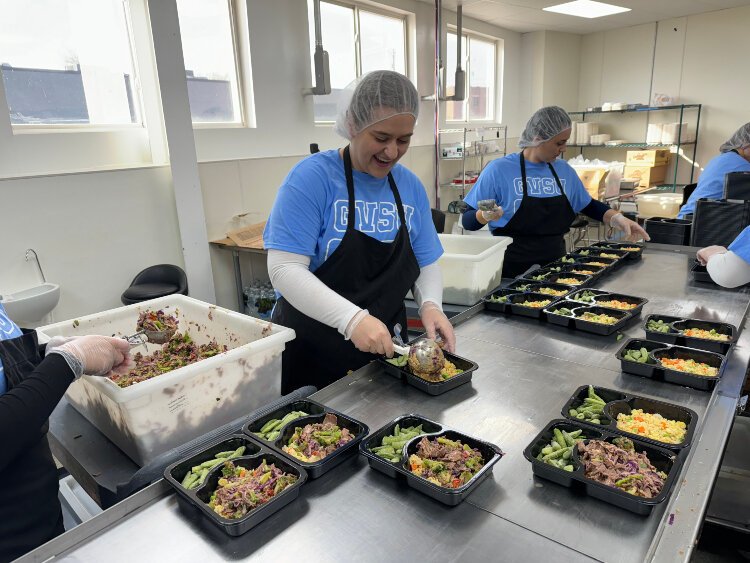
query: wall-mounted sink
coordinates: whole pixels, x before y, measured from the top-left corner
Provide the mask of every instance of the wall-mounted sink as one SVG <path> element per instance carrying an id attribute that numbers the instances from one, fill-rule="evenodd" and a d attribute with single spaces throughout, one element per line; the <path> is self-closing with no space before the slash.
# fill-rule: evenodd
<path id="1" fill-rule="evenodd" d="M 39 285 L 10 294 L 4 294 L 0 296 L 0 303 L 5 309 L 10 319 L 17 324 L 39 322 L 58 305 L 60 294 L 60 285 L 51 283 L 44 283 Z"/>

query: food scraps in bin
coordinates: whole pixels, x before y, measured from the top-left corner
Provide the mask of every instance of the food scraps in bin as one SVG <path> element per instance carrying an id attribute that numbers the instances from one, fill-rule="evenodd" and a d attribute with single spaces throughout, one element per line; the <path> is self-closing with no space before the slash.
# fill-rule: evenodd
<path id="1" fill-rule="evenodd" d="M 596 298 L 598 294 L 588 290 L 584 290 L 583 292 L 580 292 L 575 295 L 570 297 L 570 299 L 576 301 L 584 303 L 592 303 L 595 298 Z"/>
<path id="2" fill-rule="evenodd" d="M 690 328 L 683 331 L 684 336 L 718 341 L 722 341 L 726 342 L 730 340 L 730 336 L 728 335 L 719 333 L 715 329 L 707 330 L 696 328 Z"/>
<path id="3" fill-rule="evenodd" d="M 604 400 L 595 393 L 593 386 L 589 385 L 588 394 L 583 403 L 577 407 L 569 409 L 569 415 L 574 418 L 596 424 L 601 424 L 601 419 L 603 416 L 603 409 L 606 404 Z"/>
<path id="4" fill-rule="evenodd" d="M 411 373 L 416 376 L 431 382 L 440 382 L 451 378 L 463 372 L 447 359 L 444 359 L 444 363 L 443 367 L 438 374 L 432 375 L 417 373 L 408 366 L 408 355 L 403 355 L 385 360 L 387 362 L 398 367 L 408 367 Z"/>
<path id="5" fill-rule="evenodd" d="M 649 356 L 648 350 L 644 346 L 638 350 L 634 349 L 629 349 L 624 351 L 622 355 L 623 359 L 634 362 L 651 364 L 655 363 Z"/>
<path id="6" fill-rule="evenodd" d="M 555 296 L 561 296 L 566 294 L 569 290 L 561 289 L 557 289 L 549 287 L 540 287 L 535 290 L 538 294 L 539 293 Z"/>
<path id="7" fill-rule="evenodd" d="M 630 310 L 635 309 L 638 305 L 633 303 L 629 303 L 624 301 L 614 299 L 603 301 L 597 301 L 597 305 L 604 307 L 622 310 Z"/>
<path id="8" fill-rule="evenodd" d="M 136 325 L 138 331 L 155 332 L 161 332 L 174 333 L 178 327 L 178 319 L 173 315 L 168 315 L 161 309 L 156 311 L 149 310 L 142 311 L 139 315 Z"/>
<path id="9" fill-rule="evenodd" d="M 670 325 L 662 320 L 663 319 L 655 320 L 652 319 L 647 322 L 646 326 L 646 330 L 648 331 L 666 333 L 671 331 Z"/>
<path id="10" fill-rule="evenodd" d="M 381 445 L 371 448 L 371 451 L 378 456 L 387 460 L 393 463 L 398 463 L 401 461 L 403 446 L 410 440 L 423 433 L 422 425 L 402 428 L 397 423 L 393 432 L 390 436 L 384 436 L 381 441 Z"/>
<path id="11" fill-rule="evenodd" d="M 444 437 L 440 437 L 432 440 L 425 436 L 420 441 L 416 453 L 409 456 L 409 468 L 412 473 L 442 487 L 455 489 L 467 484 L 476 473 L 484 466 L 485 462 L 480 452 L 459 440 L 454 441 Z"/>
<path id="12" fill-rule="evenodd" d="M 186 474 L 181 483 L 182 486 L 187 489 L 194 489 L 202 485 L 211 469 L 232 459 L 239 457 L 245 453 L 246 446 L 241 446 L 234 450 L 230 450 L 217 453 L 214 458 L 191 468 Z"/>
<path id="13" fill-rule="evenodd" d="M 657 470 L 645 454 L 636 452 L 632 441 L 624 437 L 614 438 L 612 443 L 599 440 L 591 440 L 577 444 L 579 458 L 583 464 L 585 477 L 635 496 L 646 498 L 655 498 L 661 491 L 667 477 L 666 473 Z"/>
<path id="14" fill-rule="evenodd" d="M 554 437 L 549 444 L 542 448 L 540 452 L 537 456 L 537 460 L 569 472 L 574 471 L 574 466 L 570 463 L 572 455 L 572 450 L 576 443 L 585 440 L 581 436 L 583 430 L 579 429 L 570 433 L 554 427 L 553 431 Z"/>
<path id="15" fill-rule="evenodd" d="M 609 325 L 613 325 L 617 323 L 619 319 L 612 316 L 601 313 L 597 314 L 590 311 L 585 311 L 579 318 L 586 321 L 602 324 Z"/>
<path id="16" fill-rule="evenodd" d="M 237 466 L 231 461 L 226 462 L 222 470 L 222 476 L 219 480 L 217 489 L 212 493 L 208 504 L 211 509 L 219 515 L 228 519 L 238 519 L 243 517 L 252 510 L 267 502 L 297 481 L 297 476 L 284 472 L 273 464 L 268 465 L 264 459 L 259 466 L 253 469 Z"/>
<path id="17" fill-rule="evenodd" d="M 301 417 L 308 416 L 309 413 L 302 411 L 291 411 L 282 418 L 280 419 L 272 419 L 266 422 L 258 432 L 253 432 L 254 435 L 268 441 L 272 441 L 278 438 L 283 427 L 288 423 Z"/>
<path id="18" fill-rule="evenodd" d="M 576 278 L 565 278 L 561 277 L 556 280 L 557 283 L 568 285 L 580 285 L 584 282 L 583 281 Z"/>
<path id="19" fill-rule="evenodd" d="M 714 377 L 718 375 L 718 368 L 710 366 L 704 363 L 698 362 L 692 359 L 670 358 L 661 358 L 660 361 L 663 366 L 670 369 L 702 376 Z"/>
<path id="20" fill-rule="evenodd" d="M 668 419 L 657 413 L 647 413 L 640 409 L 633 409 L 630 414 L 621 413 L 617 415 L 617 428 L 627 432 L 669 444 L 679 444 L 684 441 L 686 433 L 686 426 L 685 422 Z"/>
<path id="21" fill-rule="evenodd" d="M 355 438 L 347 428 L 341 428 L 337 425 L 338 421 L 336 415 L 327 412 L 322 422 L 308 424 L 303 427 L 297 427 L 286 445 L 282 447 L 283 451 L 301 461 L 311 463 L 319 461 Z"/>
<path id="22" fill-rule="evenodd" d="M 182 334 L 178 332 L 160 349 L 145 357 L 142 353 L 136 353 L 133 359 L 136 365 L 134 369 L 123 375 L 115 374 L 108 378 L 122 388 L 141 382 L 227 351 L 227 346 L 218 344 L 213 340 L 207 344 L 198 345 L 193 341 L 188 332 Z"/>
<path id="23" fill-rule="evenodd" d="M 533 301 L 526 300 L 515 304 L 527 307 L 536 308 L 544 308 L 552 302 L 551 300 L 547 300 Z"/>

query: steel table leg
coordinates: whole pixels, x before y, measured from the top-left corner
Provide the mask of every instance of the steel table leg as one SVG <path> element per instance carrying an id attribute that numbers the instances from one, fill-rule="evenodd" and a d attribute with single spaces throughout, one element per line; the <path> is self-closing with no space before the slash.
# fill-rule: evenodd
<path id="1" fill-rule="evenodd" d="M 244 313 L 244 308 L 243 285 L 240 265 L 239 256 L 239 251 L 233 250 L 232 253 L 233 264 L 236 289 L 238 306 L 237 310 L 241 313 Z"/>

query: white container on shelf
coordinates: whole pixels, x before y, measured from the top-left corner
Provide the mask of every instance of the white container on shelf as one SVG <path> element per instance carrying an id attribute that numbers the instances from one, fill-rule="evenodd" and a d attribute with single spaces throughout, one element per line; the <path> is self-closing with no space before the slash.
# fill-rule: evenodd
<path id="1" fill-rule="evenodd" d="M 664 194 L 641 194 L 636 196 L 636 203 L 638 216 L 646 218 L 655 217 L 676 218 L 681 205 L 683 196 L 682 193 L 666 193 Z"/>
<path id="2" fill-rule="evenodd" d="M 504 257 L 508 245 L 512 242 L 512 238 L 501 236 L 472 236 L 445 234 L 438 234 L 445 253 L 438 260 L 443 276 L 443 302 L 460 305 L 472 305 L 478 302 L 487 292 L 500 284 Z"/>
<path id="3" fill-rule="evenodd" d="M 108 378 L 84 376 L 70 386 L 66 394 L 68 402 L 139 465 L 145 465 L 160 454 L 240 417 L 280 396 L 281 355 L 286 343 L 295 337 L 294 330 L 224 309 L 183 295 L 171 295 L 160 298 L 38 328 L 41 342 L 58 335 L 72 336 L 93 334 L 122 336 L 134 334 L 139 311 L 162 309 L 178 318 L 180 332 L 189 331 L 191 338 L 198 344 L 205 344 L 215 339 L 218 344 L 227 346 L 228 351 L 122 389 Z M 148 355 L 158 349 L 157 345 L 132 349 Z"/>

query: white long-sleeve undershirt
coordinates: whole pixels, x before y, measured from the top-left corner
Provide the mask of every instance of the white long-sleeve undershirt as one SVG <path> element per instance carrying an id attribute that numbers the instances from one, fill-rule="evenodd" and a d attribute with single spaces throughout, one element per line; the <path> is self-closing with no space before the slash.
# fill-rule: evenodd
<path id="1" fill-rule="evenodd" d="M 707 265 L 707 270 L 712 280 L 722 287 L 733 288 L 750 283 L 750 265 L 744 260 L 732 251 L 728 251 L 727 253 L 715 254 L 709 258 Z"/>
<path id="2" fill-rule="evenodd" d="M 329 288 L 309 270 L 310 257 L 278 250 L 268 250 L 268 269 L 271 282 L 275 289 L 282 294 L 289 303 L 303 314 L 336 329 L 348 339 L 359 321 L 366 316 L 367 312 Z M 427 302 L 432 302 L 442 310 L 442 273 L 436 262 L 421 269 L 420 274 L 414 285 L 413 291 L 415 300 L 420 307 Z"/>

